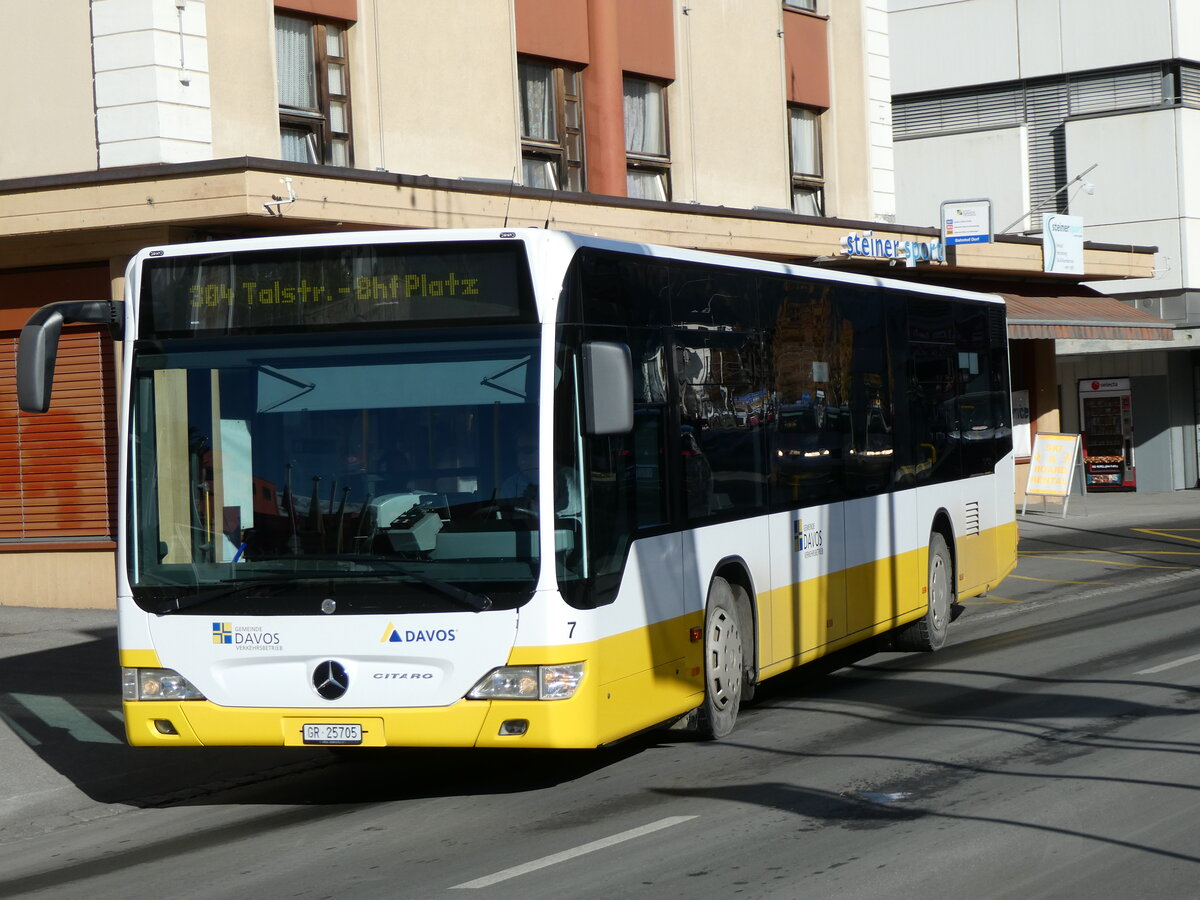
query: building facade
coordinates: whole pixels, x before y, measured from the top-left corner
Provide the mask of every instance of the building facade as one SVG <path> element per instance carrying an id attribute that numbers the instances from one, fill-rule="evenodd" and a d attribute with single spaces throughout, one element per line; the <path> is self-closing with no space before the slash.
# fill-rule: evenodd
<path id="1" fill-rule="evenodd" d="M 373 228 L 538 227 L 917 277 L 935 270 L 964 279 L 1040 279 L 1040 248 L 1023 237 L 939 257 L 937 229 L 904 225 L 896 214 L 886 0 L 693 0 L 331 0 L 0 0 L 0 8 L 20 38 L 0 62 L 0 84 L 28 86 L 7 95 L 19 133 L 0 147 L 0 396 L 0 577 L 8 587 L 0 603 L 73 606 L 111 605 L 116 518 L 115 357 L 106 334 L 76 327 L 63 335 L 53 412 L 41 417 L 16 413 L 13 371 L 17 333 L 32 309 L 54 300 L 122 298 L 124 268 L 132 253 L 147 245 L 254 235 Z M 1152 255 L 1139 248 L 1094 245 L 1087 250 L 1088 275 L 1098 279 L 1139 278 L 1152 272 Z M 925 251 L 921 266 L 895 268 L 901 246 Z"/>
<path id="2" fill-rule="evenodd" d="M 1167 491 L 1197 486 L 1197 432 L 1200 373 L 1196 330 L 1200 323 L 1200 192 L 1200 6 L 1190 0 L 1144 0 L 1135 10 L 1113 0 L 891 0 L 889 6 L 898 215 L 903 222 L 936 223 L 943 199 L 991 198 L 997 230 L 1038 236 L 1048 214 L 1081 216 L 1087 240 L 1158 247 L 1150 277 L 1092 285 L 1136 312 L 1148 313 L 1173 325 L 1172 342 L 1106 339 L 1066 332 L 1057 339 L 1056 376 L 1063 431 L 1089 433 L 1089 422 L 1081 416 L 1091 393 L 1104 384 L 1127 392 L 1129 462 L 1138 491 Z"/>

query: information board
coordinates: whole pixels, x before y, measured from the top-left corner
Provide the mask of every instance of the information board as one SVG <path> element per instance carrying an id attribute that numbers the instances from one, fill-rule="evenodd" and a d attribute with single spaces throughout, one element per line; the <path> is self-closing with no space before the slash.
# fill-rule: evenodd
<path id="1" fill-rule="evenodd" d="M 1080 434 L 1039 433 L 1034 437 L 1026 495 L 1057 496 L 1069 496 L 1074 474 L 1079 459 Z"/>
<path id="2" fill-rule="evenodd" d="M 993 237 L 991 201 L 986 199 L 947 201 L 942 202 L 940 208 L 942 239 L 945 246 L 953 246 L 964 244 L 991 243 Z"/>

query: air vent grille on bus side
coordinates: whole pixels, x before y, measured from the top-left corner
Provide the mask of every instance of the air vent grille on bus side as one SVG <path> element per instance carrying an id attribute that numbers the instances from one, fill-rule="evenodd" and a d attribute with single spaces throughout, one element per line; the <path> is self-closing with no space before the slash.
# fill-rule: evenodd
<path id="1" fill-rule="evenodd" d="M 980 533 L 980 505 L 978 501 L 968 501 L 965 506 L 964 514 L 966 527 L 965 532 L 968 535 L 976 535 Z"/>

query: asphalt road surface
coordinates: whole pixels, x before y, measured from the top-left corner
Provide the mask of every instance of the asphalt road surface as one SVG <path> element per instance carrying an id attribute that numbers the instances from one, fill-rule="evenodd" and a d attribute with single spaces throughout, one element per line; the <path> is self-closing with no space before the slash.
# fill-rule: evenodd
<path id="1" fill-rule="evenodd" d="M 116 897 L 682 897 L 861 898 L 1200 897 L 1200 531 L 1180 523 L 1083 531 L 1065 520 L 1025 528 L 1019 570 L 994 594 L 965 605 L 943 652 L 900 655 L 870 647 L 767 682 L 728 740 L 705 744 L 678 730 L 648 734 L 606 751 L 573 753 L 486 753 L 459 751 L 298 752 L 235 750 L 133 751 L 120 742 L 113 628 L 103 615 L 57 628 L 25 629 L 21 615 L 0 610 L 4 652 L 0 664 L 0 896 Z"/>

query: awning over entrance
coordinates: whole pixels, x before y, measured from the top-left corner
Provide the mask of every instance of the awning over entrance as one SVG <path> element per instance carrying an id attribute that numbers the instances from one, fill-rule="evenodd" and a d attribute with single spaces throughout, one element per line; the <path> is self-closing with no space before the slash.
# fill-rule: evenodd
<path id="1" fill-rule="evenodd" d="M 1099 295 L 1043 296 L 1028 296 L 999 292 L 1007 303 L 1008 333 L 1010 339 L 1059 339 L 1154 340 L 1169 341 L 1173 339 L 1173 328 L 1171 324 L 1110 297 Z"/>

